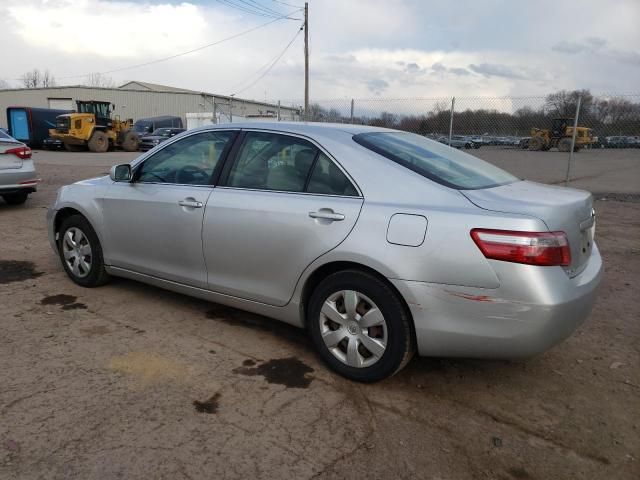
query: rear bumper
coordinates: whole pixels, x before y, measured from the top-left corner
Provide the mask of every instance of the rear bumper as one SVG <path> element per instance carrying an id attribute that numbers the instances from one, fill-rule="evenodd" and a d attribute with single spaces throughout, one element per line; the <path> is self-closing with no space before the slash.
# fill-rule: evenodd
<path id="1" fill-rule="evenodd" d="M 574 278 L 569 278 L 560 267 L 537 267 L 495 261 L 491 262 L 502 284 L 494 290 L 398 280 L 391 280 L 407 301 L 414 320 L 419 355 L 428 356 L 464 357 L 475 358 L 527 358 L 543 352 L 569 336 L 588 316 L 595 300 L 595 292 L 603 273 L 602 259 L 595 244 L 586 268 Z"/>
<path id="2" fill-rule="evenodd" d="M 27 192 L 29 193 L 37 191 L 37 184 L 41 180 L 37 178 L 37 174 L 30 160 L 29 163 L 25 162 L 22 168 L 13 170 L 0 170 L 0 195 L 7 194 Z"/>

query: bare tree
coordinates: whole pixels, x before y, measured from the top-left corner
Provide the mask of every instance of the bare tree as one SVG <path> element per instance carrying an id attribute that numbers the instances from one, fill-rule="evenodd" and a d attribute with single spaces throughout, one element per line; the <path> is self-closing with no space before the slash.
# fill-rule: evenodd
<path id="1" fill-rule="evenodd" d="M 21 78 L 21 81 L 25 88 L 51 87 L 56 85 L 55 77 L 50 73 L 48 69 L 43 72 L 36 68 L 31 71 L 24 73 Z"/>
<path id="2" fill-rule="evenodd" d="M 90 74 L 84 84 L 88 86 L 94 87 L 113 88 L 115 87 L 115 83 L 112 77 L 103 74 L 98 72 Z"/>

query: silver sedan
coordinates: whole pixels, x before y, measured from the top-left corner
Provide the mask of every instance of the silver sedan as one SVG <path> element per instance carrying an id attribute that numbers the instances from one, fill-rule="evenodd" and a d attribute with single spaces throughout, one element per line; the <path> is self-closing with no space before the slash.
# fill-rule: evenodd
<path id="1" fill-rule="evenodd" d="M 35 192 L 39 181 L 32 157 L 32 150 L 25 144 L 17 140 L 0 130 L 0 195 L 7 204 L 14 205 L 23 204 L 27 199 L 29 194 Z"/>
<path id="2" fill-rule="evenodd" d="M 595 218 L 591 193 L 524 181 L 473 156 L 411 133 L 364 126 L 291 123 L 213 125 L 179 134 L 130 163 L 114 166 L 109 175 L 63 187 L 48 214 L 50 241 L 72 281 L 89 288 L 106 283 L 111 275 L 121 276 L 267 316 L 308 329 L 321 358 L 337 372 L 357 381 L 376 381 L 398 372 L 414 355 L 507 358 L 527 357 L 540 353 L 570 335 L 589 314 L 602 273 L 602 261 L 594 240 Z"/>

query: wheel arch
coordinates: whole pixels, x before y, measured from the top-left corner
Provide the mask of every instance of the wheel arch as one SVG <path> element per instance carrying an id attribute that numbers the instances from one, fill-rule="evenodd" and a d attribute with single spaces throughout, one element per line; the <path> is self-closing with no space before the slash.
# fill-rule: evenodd
<path id="1" fill-rule="evenodd" d="M 57 246 L 58 234 L 61 226 L 64 220 L 74 215 L 80 215 L 87 220 L 98 237 L 99 241 L 104 244 L 101 233 L 96 227 L 90 216 L 81 210 L 73 206 L 64 206 L 57 211 L 53 220 L 53 232 L 55 241 Z"/>
<path id="2" fill-rule="evenodd" d="M 300 314 L 304 327 L 307 327 L 307 310 L 310 298 L 313 292 L 323 279 L 334 273 L 347 270 L 357 270 L 371 274 L 386 284 L 399 298 L 410 320 L 413 341 L 416 337 L 415 327 L 413 317 L 407 301 L 402 294 L 393 283 L 389 281 L 386 277 L 375 269 L 371 267 L 361 263 L 350 261 L 336 260 L 324 264 L 317 267 L 313 272 L 308 275 L 303 284 L 300 296 Z"/>

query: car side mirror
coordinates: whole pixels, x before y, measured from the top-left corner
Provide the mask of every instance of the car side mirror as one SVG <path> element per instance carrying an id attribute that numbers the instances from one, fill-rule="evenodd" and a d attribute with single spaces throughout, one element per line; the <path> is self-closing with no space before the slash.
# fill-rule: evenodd
<path id="1" fill-rule="evenodd" d="M 110 179 L 115 182 L 130 182 L 132 179 L 132 172 L 130 164 L 119 164 L 111 167 L 110 172 Z"/>

